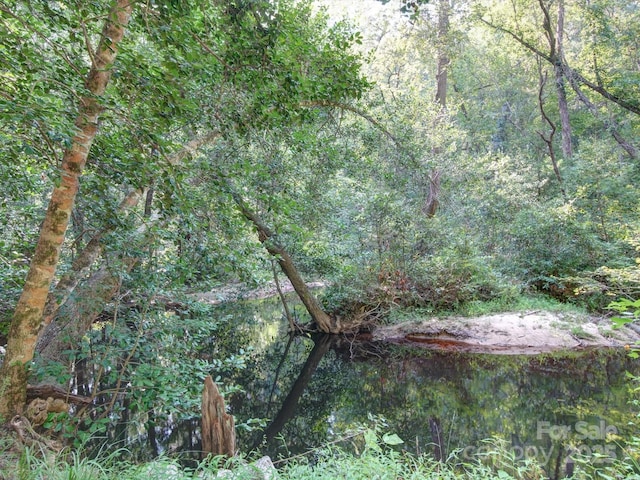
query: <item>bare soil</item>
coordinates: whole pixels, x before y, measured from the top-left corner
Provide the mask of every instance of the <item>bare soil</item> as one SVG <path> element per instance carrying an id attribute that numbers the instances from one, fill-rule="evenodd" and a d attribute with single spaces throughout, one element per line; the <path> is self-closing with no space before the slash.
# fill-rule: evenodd
<path id="1" fill-rule="evenodd" d="M 376 328 L 372 333 L 372 340 L 396 343 L 422 345 L 431 349 L 484 353 L 509 354 L 536 354 L 561 350 L 582 349 L 595 347 L 628 348 L 640 340 L 640 335 L 630 328 L 614 329 L 612 322 L 608 318 L 544 311 L 528 311 L 530 312 L 502 313 L 470 318 L 457 317 L 429 319 Z"/>

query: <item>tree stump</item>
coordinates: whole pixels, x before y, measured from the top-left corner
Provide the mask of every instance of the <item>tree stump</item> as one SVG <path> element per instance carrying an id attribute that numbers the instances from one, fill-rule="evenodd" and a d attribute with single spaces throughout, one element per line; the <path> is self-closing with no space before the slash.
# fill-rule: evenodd
<path id="1" fill-rule="evenodd" d="M 233 416 L 227 413 L 225 407 L 224 400 L 211 376 L 207 376 L 204 382 L 204 387 L 202 399 L 202 450 L 204 458 L 210 454 L 215 456 L 220 455 L 231 457 L 235 455 L 235 424 Z"/>

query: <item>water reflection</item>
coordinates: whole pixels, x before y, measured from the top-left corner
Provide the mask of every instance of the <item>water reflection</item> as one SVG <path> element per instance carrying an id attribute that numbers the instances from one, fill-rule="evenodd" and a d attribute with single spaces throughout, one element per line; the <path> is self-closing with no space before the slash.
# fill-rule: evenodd
<path id="1" fill-rule="evenodd" d="M 249 395 L 233 398 L 232 409 L 237 418 L 264 417 L 270 422 L 262 435 L 239 433 L 240 449 L 256 448 L 275 457 L 295 454 L 336 439 L 355 426 L 368 423 L 371 416 L 383 417 L 388 425 L 386 429 L 403 437 L 407 449 L 418 452 L 430 452 L 437 457 L 445 457 L 454 450 L 462 450 L 471 455 L 483 449 L 485 438 L 498 436 L 508 441 L 518 453 L 547 452 L 571 444 L 576 448 L 609 451 L 616 448 L 613 438 L 629 438 L 636 411 L 629 403 L 627 371 L 637 371 L 637 366 L 623 351 L 595 350 L 573 353 L 532 356 L 504 356 L 435 352 L 416 348 L 366 343 L 343 337 L 327 340 L 323 337 L 293 339 L 289 345 L 283 331 L 280 337 L 253 359 L 253 364 L 239 380 Z M 271 413 L 273 405 L 282 405 L 281 412 Z M 317 356 L 326 351 L 321 361 Z"/>
<path id="2" fill-rule="evenodd" d="M 495 357 L 409 350 L 395 347 L 382 356 L 378 348 L 375 356 L 351 357 L 352 345 L 335 345 L 319 363 L 316 354 L 330 343 L 320 337 L 297 378 L 289 378 L 290 391 L 283 384 L 280 388 L 283 408 L 265 431 L 266 443 L 261 446 L 263 451 L 275 456 L 297 453 L 335 439 L 354 426 L 367 423 L 371 415 L 385 417 L 389 431 L 400 435 L 405 441 L 405 447 L 416 452 L 430 451 L 439 459 L 456 449 L 464 449 L 470 454 L 481 448 L 486 437 L 497 436 L 509 440 L 513 445 L 546 451 L 566 441 L 605 448 L 612 440 L 605 433 L 616 433 L 624 438 L 630 435 L 628 424 L 636 416 L 629 404 L 625 371 L 633 366 L 625 356 L 611 351 L 582 352 L 578 355 L 531 357 Z M 254 415 L 260 411 L 260 397 L 234 403 L 235 415 Z M 260 391 L 260 386 L 255 382 L 246 386 L 249 391 Z"/>
<path id="3" fill-rule="evenodd" d="M 264 429 L 250 431 L 238 429 L 238 446 L 241 451 L 257 450 L 274 458 L 284 458 L 339 439 L 356 426 L 371 423 L 371 417 L 386 420 L 385 431 L 398 434 L 404 441 L 403 448 L 419 453 L 428 452 L 441 459 L 457 450 L 471 457 L 486 448 L 484 439 L 495 436 L 505 439 L 516 456 L 535 456 L 541 463 L 564 462 L 569 447 L 618 455 L 617 445 L 612 435 L 628 439 L 636 413 L 635 407 L 629 404 L 627 370 L 638 371 L 637 366 L 622 351 L 594 350 L 575 353 L 533 356 L 500 356 L 429 351 L 415 347 L 374 344 L 347 337 L 289 337 L 279 304 L 275 300 L 222 306 L 219 316 L 234 319 L 233 336 L 228 342 L 229 352 L 236 352 L 239 345 L 253 345 L 247 367 L 230 380 L 243 386 L 243 392 L 232 395 L 228 402 L 238 425 L 256 418 L 264 420 Z M 146 440 L 154 452 L 199 449 L 199 418 L 180 426 L 154 425 L 152 419 L 146 419 L 148 433 Z"/>

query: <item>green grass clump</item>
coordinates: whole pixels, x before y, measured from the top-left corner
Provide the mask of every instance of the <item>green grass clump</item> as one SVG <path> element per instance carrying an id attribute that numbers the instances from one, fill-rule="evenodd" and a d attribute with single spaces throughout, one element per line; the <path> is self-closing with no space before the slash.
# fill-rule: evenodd
<path id="1" fill-rule="evenodd" d="M 477 316 L 507 312 L 543 311 L 572 314 L 578 316 L 587 316 L 588 314 L 585 309 L 573 304 L 560 302 L 549 296 L 540 294 L 541 295 L 520 295 L 494 299 L 486 301 L 476 301 L 468 302 L 462 306 L 456 313 L 464 316 Z"/>

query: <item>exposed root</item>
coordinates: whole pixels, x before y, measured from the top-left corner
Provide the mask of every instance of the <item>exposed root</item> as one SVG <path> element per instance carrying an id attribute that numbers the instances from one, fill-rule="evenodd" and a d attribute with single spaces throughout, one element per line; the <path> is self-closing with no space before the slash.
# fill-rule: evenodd
<path id="1" fill-rule="evenodd" d="M 35 431 L 30 422 L 25 416 L 17 415 L 10 420 L 10 425 L 17 435 L 19 441 L 22 445 L 27 446 L 37 451 L 58 453 L 62 450 L 63 446 L 60 442 L 46 438 Z"/>

